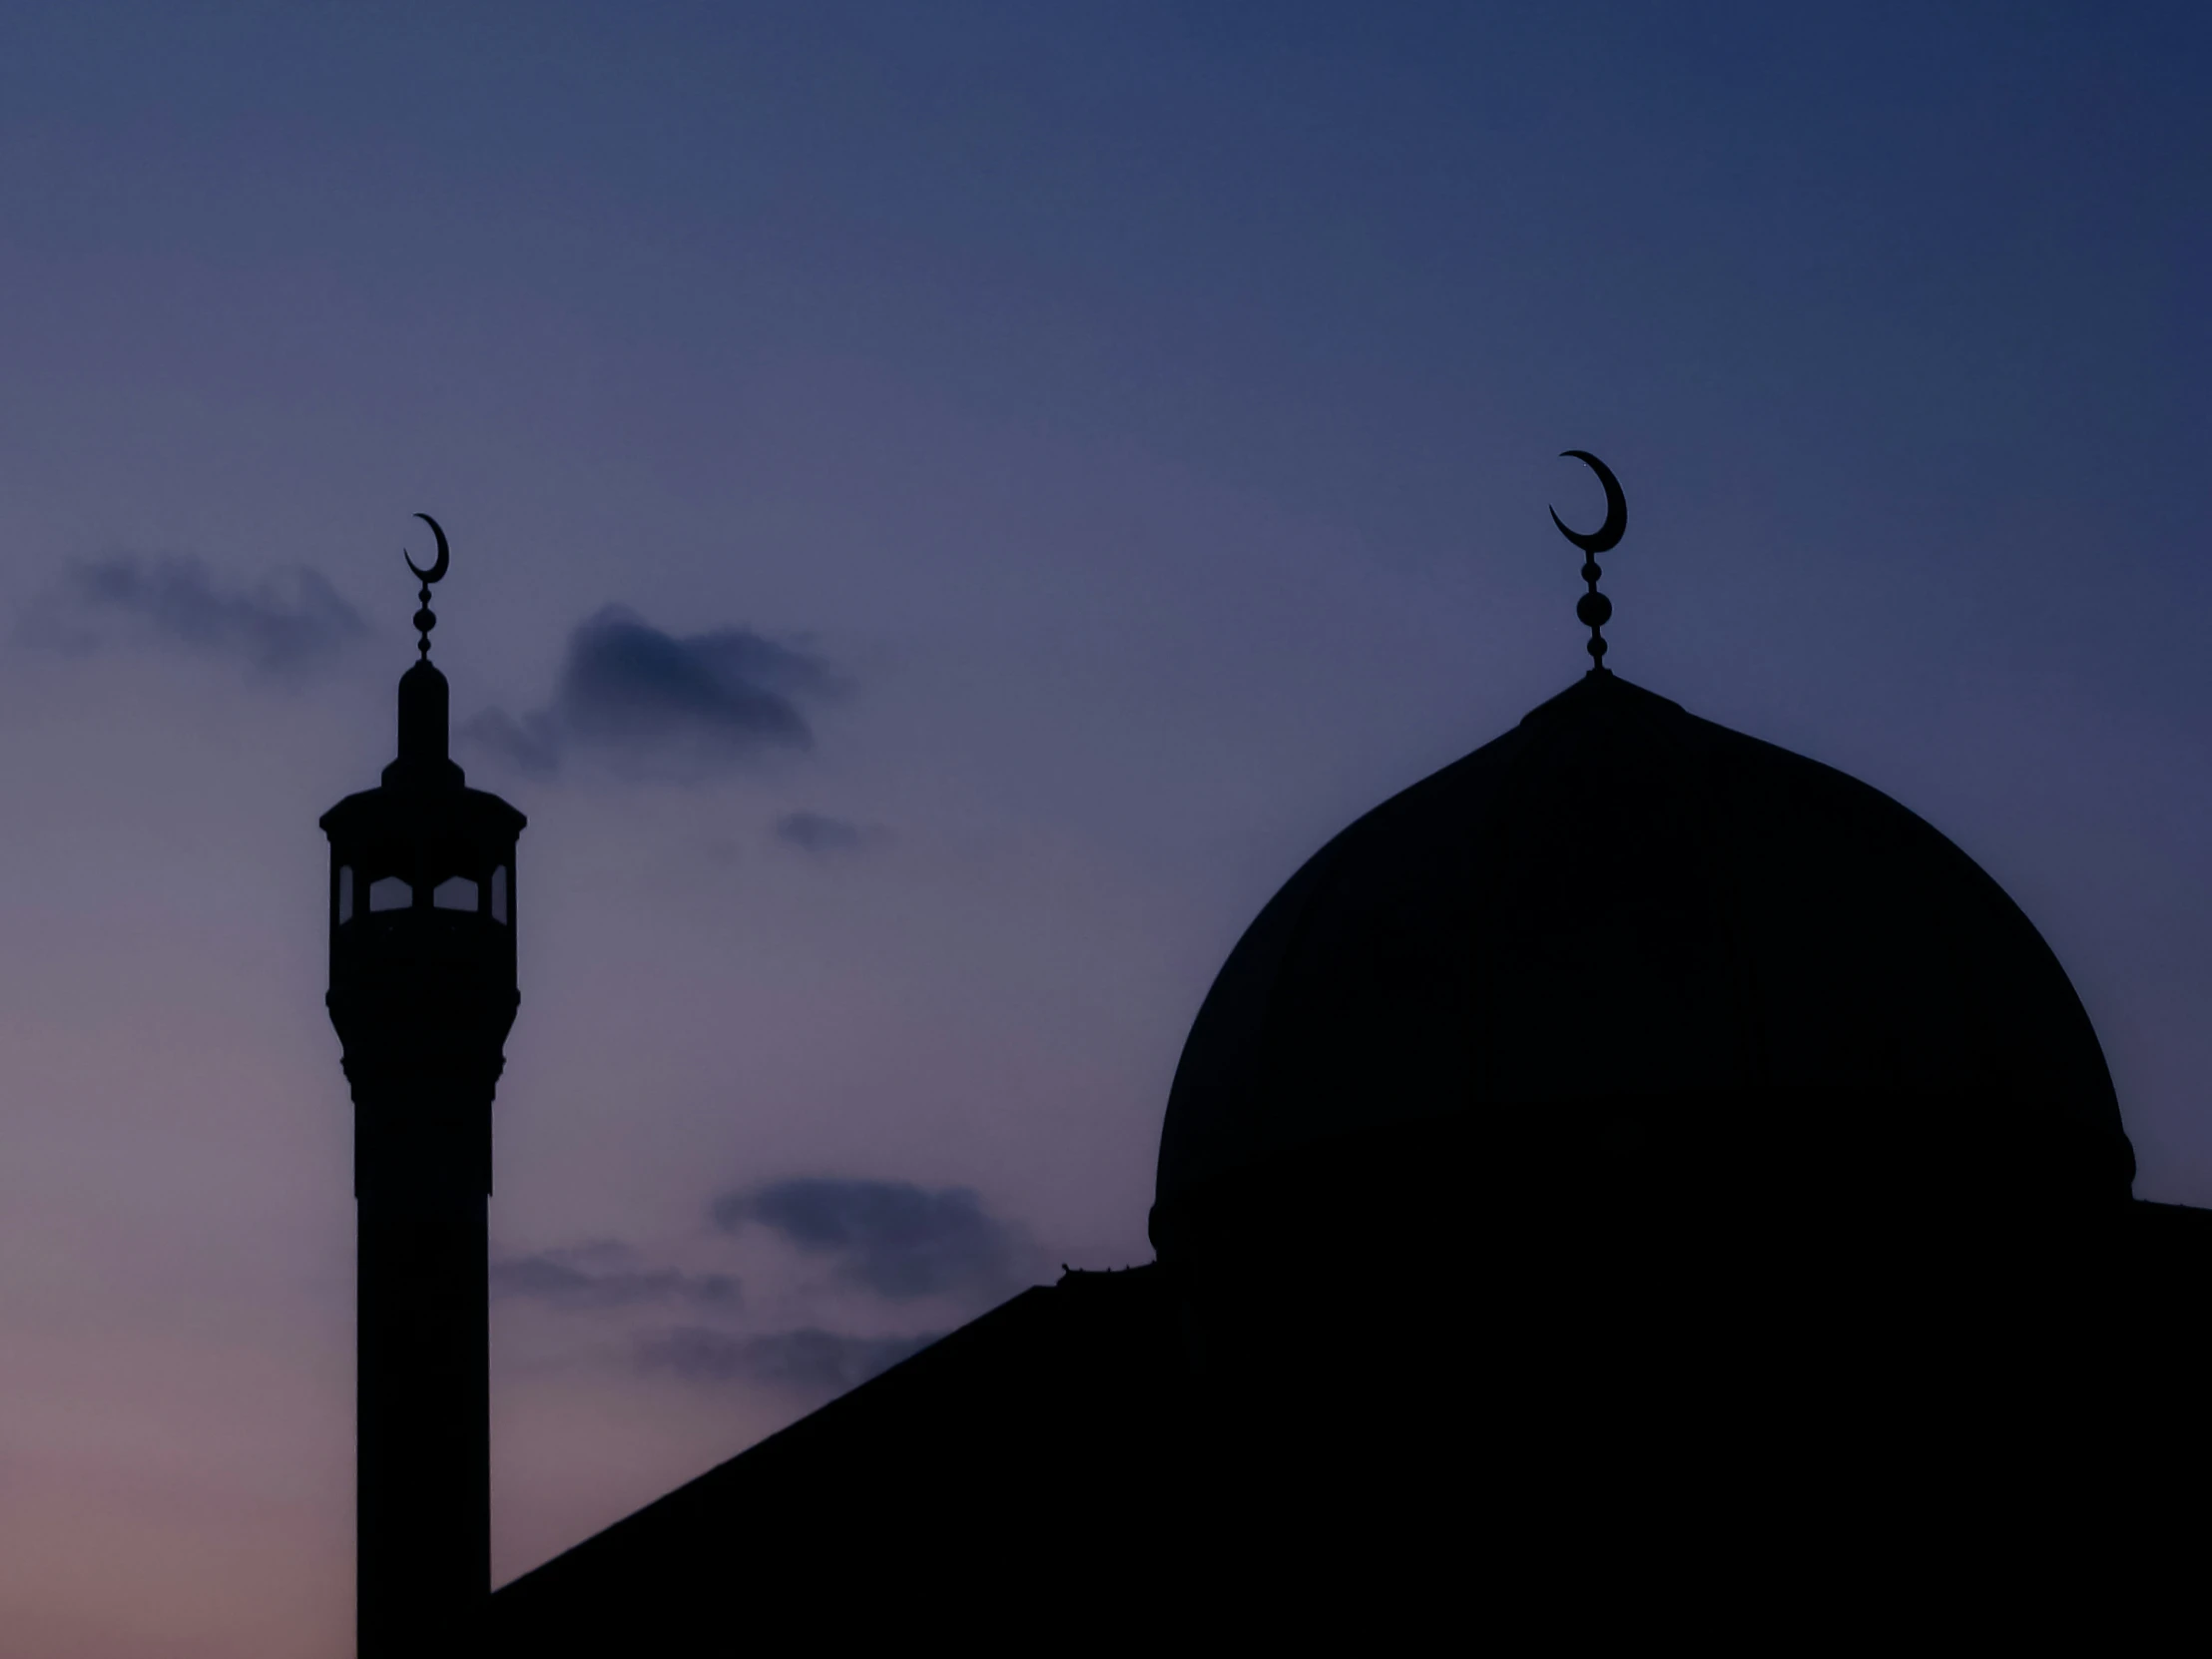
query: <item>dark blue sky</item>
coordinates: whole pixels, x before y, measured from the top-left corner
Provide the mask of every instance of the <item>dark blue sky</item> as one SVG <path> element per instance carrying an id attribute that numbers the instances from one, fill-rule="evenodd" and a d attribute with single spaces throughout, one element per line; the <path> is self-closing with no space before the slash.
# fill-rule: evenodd
<path id="1" fill-rule="evenodd" d="M 1215 966 L 1272 888 L 1349 817 L 1497 732 L 1581 670 L 1574 559 L 1544 515 L 1594 520 L 1596 489 L 1558 450 L 1595 449 L 1626 482 L 1633 523 L 1607 574 L 1616 670 L 1696 711 L 1858 773 L 1935 822 L 2018 896 L 2076 980 L 2107 1047 L 2148 1196 L 2212 1204 L 2206 610 L 2208 34 L 2201 6 L 833 5 L 23 6 L 0 21 L 0 1644 L 97 1655 L 342 1652 L 347 1628 L 350 1229 L 343 1088 L 320 1007 L 320 811 L 386 760 L 420 508 L 454 535 L 438 640 L 472 777 L 523 806 L 524 1003 L 500 1105 L 497 1492 L 501 1571 L 518 1570 L 750 1440 L 1042 1265 L 1139 1260 L 1158 1119 L 1181 1040 Z M 828 1254 L 758 1218 L 785 1191 L 837 1194 L 840 1214 L 958 1220 Z"/>

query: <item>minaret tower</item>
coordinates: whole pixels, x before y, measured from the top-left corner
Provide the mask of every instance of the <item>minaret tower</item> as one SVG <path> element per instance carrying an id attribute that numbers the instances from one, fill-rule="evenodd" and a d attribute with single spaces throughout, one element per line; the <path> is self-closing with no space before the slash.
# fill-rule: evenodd
<path id="1" fill-rule="evenodd" d="M 354 1185 L 358 1214 L 357 1345 L 357 1636 L 360 1659 L 472 1653 L 489 1590 L 489 1549 L 486 1206 L 492 1167 L 491 1109 L 506 1037 L 517 1010 L 515 848 L 524 816 L 495 796 L 468 788 L 448 753 L 448 682 L 429 661 L 430 587 L 448 571 L 449 546 L 433 519 L 437 558 L 419 577 L 419 660 L 399 680 L 397 755 L 375 788 L 345 798 L 319 821 L 331 843 L 329 1006 L 355 1108 Z"/>

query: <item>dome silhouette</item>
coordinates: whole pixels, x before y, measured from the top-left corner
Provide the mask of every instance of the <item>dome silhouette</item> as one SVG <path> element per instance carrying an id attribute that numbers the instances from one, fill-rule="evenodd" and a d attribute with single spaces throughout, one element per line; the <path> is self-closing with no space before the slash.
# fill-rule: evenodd
<path id="1" fill-rule="evenodd" d="M 1473 1157 L 1505 1188 L 1558 1187 L 1597 1167 L 1695 1170 L 1722 1187 L 1758 1183 L 1887 1194 L 1995 1186 L 2071 1204 L 2125 1201 L 2134 1165 L 2098 1039 L 2065 973 L 2034 927 L 1994 880 L 1938 831 L 1893 800 L 1836 770 L 1690 715 L 1676 704 L 1599 671 L 1531 712 L 1516 728 L 1375 809 L 1326 844 L 1266 905 L 1220 971 L 1186 1043 L 1166 1111 L 1153 1230 L 1164 1260 L 1210 1194 L 1267 1184 L 1275 1172 L 1375 1171 L 1375 1146 L 1401 1160 Z"/>

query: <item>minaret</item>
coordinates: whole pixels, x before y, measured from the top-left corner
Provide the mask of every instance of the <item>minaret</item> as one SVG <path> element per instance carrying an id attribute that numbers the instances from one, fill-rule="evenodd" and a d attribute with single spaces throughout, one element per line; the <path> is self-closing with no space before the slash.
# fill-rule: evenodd
<path id="1" fill-rule="evenodd" d="M 357 1640 L 360 1659 L 472 1654 L 489 1589 L 489 1545 L 486 1203 L 492 1182 L 491 1105 L 517 1003 L 514 850 L 525 818 L 498 797 L 464 787 L 463 771 L 448 758 L 448 683 L 429 661 L 430 588 L 449 568 L 447 538 L 431 520 L 438 557 L 421 578 L 418 660 L 399 681 L 397 758 L 383 770 L 380 787 L 346 797 L 319 821 L 331 843 L 329 1006 L 354 1104 L 354 1184 L 358 1215 L 357 1324 Z"/>

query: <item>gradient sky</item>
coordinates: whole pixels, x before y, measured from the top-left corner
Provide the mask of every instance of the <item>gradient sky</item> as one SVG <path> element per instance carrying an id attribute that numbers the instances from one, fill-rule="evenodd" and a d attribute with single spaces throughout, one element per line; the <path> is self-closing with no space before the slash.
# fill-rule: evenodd
<path id="1" fill-rule="evenodd" d="M 522 1007 L 498 1104 L 494 1358 L 495 1558 L 504 1579 L 614 1519 L 1056 1265 L 1141 1262 L 1158 1122 L 1181 1042 L 1214 969 L 1268 893 L 1353 815 L 1498 732 L 1582 670 L 1575 559 L 1544 515 L 1594 522 L 1597 489 L 1559 450 L 1595 449 L 1625 480 L 1633 521 L 1608 570 L 1615 669 L 1707 716 L 1846 768 L 1930 818 L 2016 895 L 2068 968 L 2104 1040 L 2149 1198 L 2212 1204 L 2207 604 L 2209 16 L 2201 6 L 1229 5 L 67 5 L 0 12 L 0 1648 L 85 1659 L 347 1653 L 351 1612 L 350 1114 L 322 996 L 323 810 L 387 760 L 425 509 L 454 539 L 437 638 L 471 779 L 521 806 Z"/>

